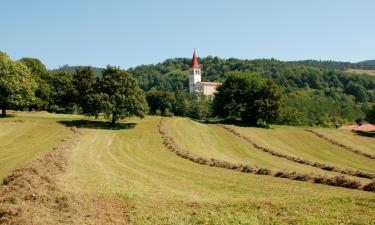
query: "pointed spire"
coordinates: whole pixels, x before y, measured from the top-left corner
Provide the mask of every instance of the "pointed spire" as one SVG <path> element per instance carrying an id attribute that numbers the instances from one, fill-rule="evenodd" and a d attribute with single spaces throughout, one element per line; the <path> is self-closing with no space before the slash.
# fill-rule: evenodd
<path id="1" fill-rule="evenodd" d="M 194 52 L 191 66 L 193 68 L 200 68 L 200 66 L 197 59 L 196 55 L 196 51 L 194 48 Z"/>

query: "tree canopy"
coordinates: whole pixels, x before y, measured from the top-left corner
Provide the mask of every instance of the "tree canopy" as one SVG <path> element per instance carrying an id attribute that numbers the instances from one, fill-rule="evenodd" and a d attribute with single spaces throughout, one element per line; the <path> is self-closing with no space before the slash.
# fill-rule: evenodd
<path id="1" fill-rule="evenodd" d="M 11 107 L 18 108 L 26 106 L 35 100 L 35 96 L 34 93 L 37 87 L 37 84 L 30 71 L 24 64 L 20 62 L 12 61 L 7 54 L 0 52 L 0 106 L 2 109 L 2 116 L 6 116 L 6 109 Z"/>
<path id="2" fill-rule="evenodd" d="M 274 122 L 278 117 L 282 95 L 281 91 L 273 81 L 264 79 L 254 73 L 236 72 L 227 73 L 227 78 L 222 85 L 217 88 L 218 93 L 216 93 L 213 102 L 213 114 L 222 117 L 240 118 L 247 123 L 256 124 L 260 119 L 266 122 Z"/>
<path id="3" fill-rule="evenodd" d="M 91 106 L 86 114 L 91 115 L 98 116 L 99 113 L 103 113 L 105 117 L 110 120 L 113 126 L 117 120 L 133 116 L 143 118 L 148 109 L 144 91 L 140 89 L 135 79 L 127 72 L 117 67 L 108 66 L 103 72 L 102 78 L 98 80 L 93 94 L 90 95 L 89 99 L 89 103 Z"/>

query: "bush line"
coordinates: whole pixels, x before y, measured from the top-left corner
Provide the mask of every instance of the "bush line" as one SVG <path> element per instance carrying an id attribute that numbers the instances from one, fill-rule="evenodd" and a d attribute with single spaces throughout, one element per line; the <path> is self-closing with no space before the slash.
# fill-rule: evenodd
<path id="1" fill-rule="evenodd" d="M 354 153 L 365 157 L 371 159 L 375 160 L 375 155 L 374 155 L 367 153 L 361 151 L 345 145 L 340 143 L 335 140 L 328 137 L 318 132 L 311 129 L 305 129 L 305 131 L 312 133 L 321 138 L 329 142 L 346 150 L 350 151 Z"/>
<path id="2" fill-rule="evenodd" d="M 288 160 L 302 164 L 307 165 L 318 168 L 323 170 L 335 172 L 347 175 L 349 175 L 362 178 L 374 179 L 375 178 L 375 174 L 363 172 L 357 170 L 345 169 L 329 165 L 317 162 L 313 162 L 296 157 L 281 153 L 271 149 L 261 146 L 249 138 L 240 134 L 232 128 L 222 125 L 216 125 L 243 139 L 252 145 L 257 149 L 275 156 L 287 159 Z"/>
<path id="3" fill-rule="evenodd" d="M 202 165 L 206 165 L 215 167 L 228 169 L 246 173 L 249 173 L 262 175 L 266 175 L 300 181 L 305 181 L 309 182 L 314 183 L 324 184 L 332 186 L 336 186 L 345 188 L 362 190 L 364 191 L 375 192 L 375 180 L 367 184 L 363 185 L 358 181 L 349 179 L 343 176 L 339 176 L 329 177 L 325 175 L 310 174 L 293 172 L 289 171 L 278 171 L 267 168 L 255 166 L 247 164 L 237 163 L 233 163 L 221 160 L 210 158 L 211 159 L 196 156 L 187 151 L 183 149 L 176 143 L 172 137 L 168 135 L 165 129 L 166 119 L 162 118 L 159 124 L 159 132 L 167 149 L 179 156 L 183 158 Z"/>

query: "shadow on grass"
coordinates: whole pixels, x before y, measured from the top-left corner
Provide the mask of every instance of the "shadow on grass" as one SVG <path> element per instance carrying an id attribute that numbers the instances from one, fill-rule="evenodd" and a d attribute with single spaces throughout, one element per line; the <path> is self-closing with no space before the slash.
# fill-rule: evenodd
<path id="1" fill-rule="evenodd" d="M 0 115 L 0 119 L 5 118 L 11 118 L 17 116 L 13 114 L 7 114 L 6 116 Z"/>
<path id="2" fill-rule="evenodd" d="M 209 120 L 200 120 L 192 119 L 195 121 L 200 123 L 209 124 L 217 124 L 228 125 L 232 125 L 242 127 L 249 127 L 266 128 L 270 128 L 269 126 L 260 124 L 252 124 L 246 123 L 240 120 L 236 119 L 227 119 Z"/>
<path id="3" fill-rule="evenodd" d="M 351 131 L 357 135 L 367 137 L 375 138 L 375 131 L 368 132 L 362 131 Z"/>
<path id="4" fill-rule="evenodd" d="M 74 127 L 81 128 L 100 129 L 116 130 L 131 129 L 133 128 L 138 124 L 134 123 L 123 123 L 119 122 L 114 125 L 112 125 L 108 122 L 100 121 L 86 120 L 82 119 L 80 120 L 66 120 L 58 121 L 59 123 L 69 127 L 76 126 Z"/>

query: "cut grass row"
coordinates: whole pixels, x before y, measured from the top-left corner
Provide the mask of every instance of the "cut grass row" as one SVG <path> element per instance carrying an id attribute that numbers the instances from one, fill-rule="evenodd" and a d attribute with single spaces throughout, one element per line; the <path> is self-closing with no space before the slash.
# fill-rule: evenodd
<path id="1" fill-rule="evenodd" d="M 239 137 L 243 139 L 255 148 L 259 150 L 270 154 L 274 156 L 284 158 L 294 162 L 319 168 L 323 170 L 329 171 L 333 171 L 339 173 L 347 175 L 355 176 L 356 177 L 372 179 L 375 178 L 375 174 L 360 171 L 356 170 L 346 169 L 324 164 L 318 162 L 314 162 L 296 157 L 284 154 L 281 153 L 272 149 L 263 147 L 256 143 L 254 141 L 247 137 L 243 136 L 233 129 L 224 125 L 216 125 L 226 130 L 232 134 Z M 308 130 L 306 130 L 312 132 L 314 131 Z"/>
<path id="2" fill-rule="evenodd" d="M 294 172 L 284 171 L 274 171 L 270 169 L 266 168 L 262 168 L 257 166 L 245 164 L 228 162 L 228 161 L 219 160 L 212 158 L 204 158 L 191 154 L 188 150 L 182 149 L 166 131 L 165 128 L 166 119 L 161 119 L 159 126 L 159 131 L 163 138 L 163 142 L 167 148 L 173 152 L 177 155 L 183 158 L 199 164 L 234 170 L 246 173 L 260 174 L 289 179 L 303 181 L 310 181 L 308 182 L 323 184 L 361 190 L 375 192 L 375 182 L 369 182 L 364 185 L 357 181 L 351 180 L 343 176 L 338 176 L 332 177 L 324 176 L 317 174 L 311 174 Z M 238 136 L 240 135 L 233 130 L 234 129 L 229 128 L 222 126 Z M 255 144 L 254 147 L 257 148 L 262 148 Z"/>
<path id="3" fill-rule="evenodd" d="M 375 173 L 375 165 L 373 160 L 343 149 L 342 148 L 316 136 L 316 135 L 306 131 L 302 128 L 294 127 L 280 127 L 272 129 L 265 129 L 259 128 L 234 126 L 230 125 L 229 127 L 236 130 L 239 134 L 252 140 L 256 143 L 267 148 L 276 150 L 280 153 L 300 158 L 314 162 L 316 162 L 342 168 L 347 168 L 353 170 L 357 170 L 369 173 Z M 353 134 L 347 134 L 345 137 L 348 143 L 351 140 L 357 140 L 356 146 L 360 147 L 362 143 L 356 139 L 358 139 L 357 135 Z M 368 143 L 369 147 L 374 142 L 373 138 L 366 137 L 361 137 L 361 139 L 365 139 L 364 143 Z M 331 131 L 331 129 L 320 129 L 323 130 Z"/>
<path id="4" fill-rule="evenodd" d="M 328 137 L 323 134 L 322 134 L 317 131 L 310 129 L 304 129 L 309 132 L 310 132 L 323 139 L 337 146 L 341 147 L 341 148 L 362 156 L 367 158 L 375 160 L 375 155 L 370 154 L 351 147 L 340 143 L 332 138 Z"/>
<path id="5" fill-rule="evenodd" d="M 259 151 L 254 145 L 250 144 L 242 138 L 230 134 L 225 130 L 215 125 L 207 125 L 183 118 L 173 118 L 173 120 L 169 121 L 167 129 L 176 141 L 183 149 L 187 149 L 192 154 L 206 158 L 213 158 L 229 162 L 255 165 L 275 170 L 293 171 L 297 171 L 301 173 L 307 173 L 322 174 L 332 176 L 340 175 L 342 173 L 339 173 L 303 164 L 297 163 L 285 158 L 278 157 L 263 151 Z M 351 176 L 350 177 L 354 179 L 359 179 L 364 182 L 368 182 L 369 180 Z M 233 129 L 240 129 L 242 127 L 228 126 Z M 311 135 L 314 138 L 322 142 L 322 140 Z M 304 151 L 303 145 L 301 146 L 300 151 Z M 247 131 L 253 128 L 243 128 Z M 300 132 L 307 133 L 302 128 Z M 280 151 L 281 154 L 288 155 L 284 152 Z M 336 167 L 340 167 L 337 164 L 332 164 Z M 298 136 L 298 133 L 292 133 Z M 261 129 L 266 131 L 269 129 Z M 292 147 L 294 143 L 290 143 Z M 354 170 L 349 167 L 348 169 Z"/>
<path id="6" fill-rule="evenodd" d="M 373 136 L 372 138 L 367 136 L 363 135 L 363 133 L 353 131 L 342 129 L 337 129 L 317 128 L 310 128 L 313 130 L 318 132 L 322 134 L 328 138 L 339 141 L 341 143 L 346 146 L 350 147 L 369 154 L 375 154 L 375 139 Z"/>

